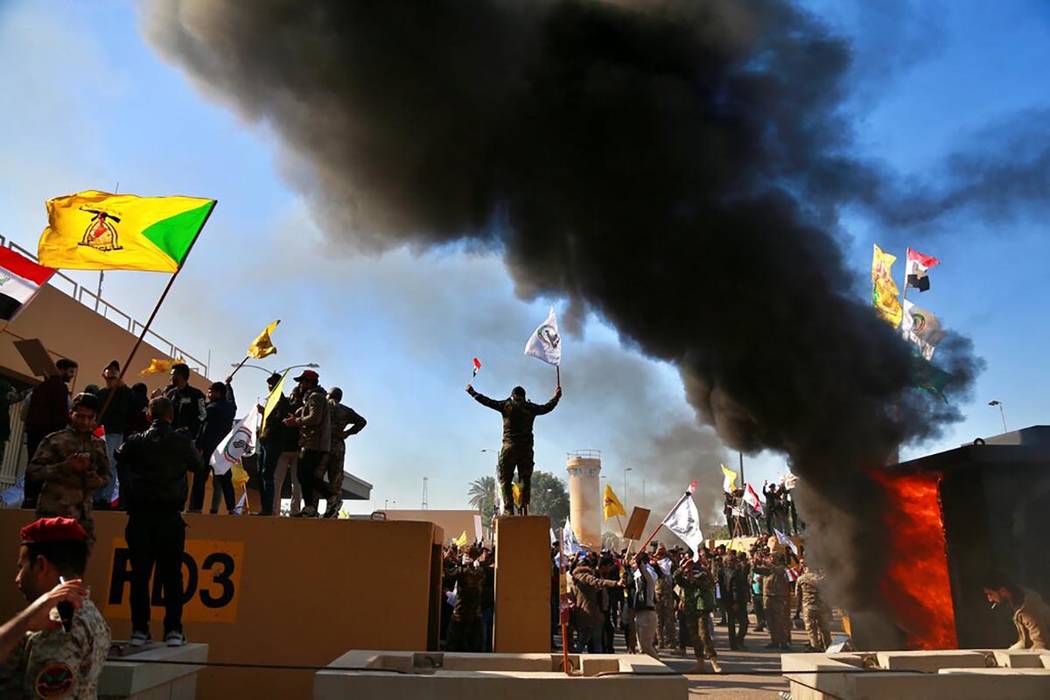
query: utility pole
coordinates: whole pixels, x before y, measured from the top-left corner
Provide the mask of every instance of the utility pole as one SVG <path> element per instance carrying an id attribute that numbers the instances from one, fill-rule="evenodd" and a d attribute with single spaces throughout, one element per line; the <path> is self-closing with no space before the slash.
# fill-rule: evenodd
<path id="1" fill-rule="evenodd" d="M 423 476 L 423 482 L 422 499 L 421 510 L 428 510 L 428 478 Z"/>
<path id="2" fill-rule="evenodd" d="M 737 454 L 739 454 L 739 459 L 740 477 L 742 488 L 746 488 L 746 482 L 744 472 L 744 463 L 742 451 Z"/>

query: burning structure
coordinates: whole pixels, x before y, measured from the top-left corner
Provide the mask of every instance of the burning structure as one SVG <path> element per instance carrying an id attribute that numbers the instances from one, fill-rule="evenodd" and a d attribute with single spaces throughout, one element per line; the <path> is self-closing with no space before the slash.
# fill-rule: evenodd
<path id="1" fill-rule="evenodd" d="M 854 642 L 861 649 L 899 649 L 1006 648 L 1017 639 L 1008 610 L 990 608 L 982 588 L 991 573 L 1000 572 L 1018 584 L 1050 597 L 1050 561 L 1045 557 L 1047 536 L 1050 532 L 1050 426 L 1035 426 L 879 470 L 874 477 L 884 490 L 887 506 L 884 516 L 887 565 L 879 583 L 892 611 L 893 631 L 864 614 L 853 625 Z"/>

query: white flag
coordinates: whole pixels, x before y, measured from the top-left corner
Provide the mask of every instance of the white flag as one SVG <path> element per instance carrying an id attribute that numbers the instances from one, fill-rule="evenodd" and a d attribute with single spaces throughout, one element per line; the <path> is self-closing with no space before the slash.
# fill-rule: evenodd
<path id="1" fill-rule="evenodd" d="M 698 555 L 703 539 L 699 521 L 699 514 L 692 496 L 696 486 L 695 481 L 690 484 L 689 489 L 675 507 L 663 521 L 663 526 L 677 536 L 684 542 Z"/>
<path id="2" fill-rule="evenodd" d="M 743 498 L 744 502 L 751 506 L 751 507 L 755 512 L 760 514 L 763 512 L 761 500 L 751 484 L 747 482 Z"/>
<path id="3" fill-rule="evenodd" d="M 940 322 L 932 312 L 916 305 L 905 299 L 903 303 L 904 309 L 901 326 L 902 332 L 905 339 L 915 344 L 924 358 L 930 360 L 938 343 L 945 337 L 946 333 L 942 328 Z"/>
<path id="4" fill-rule="evenodd" d="M 797 546 L 793 540 L 782 532 L 774 528 L 774 532 L 777 538 L 779 544 L 789 547 L 796 556 L 800 554 Z"/>
<path id="5" fill-rule="evenodd" d="M 231 431 L 215 450 L 210 458 L 210 464 L 216 475 L 222 475 L 228 472 L 234 465 L 241 463 L 243 457 L 253 455 L 256 442 L 256 432 L 259 416 L 258 407 L 254 405 L 247 416 L 236 423 Z"/>
<path id="6" fill-rule="evenodd" d="M 563 530 L 563 550 L 566 556 L 577 554 L 583 551 L 583 548 L 577 540 L 572 528 L 571 521 L 567 518 Z"/>
<path id="7" fill-rule="evenodd" d="M 554 309 L 552 305 L 546 320 L 541 324 L 527 341 L 524 353 L 542 360 L 552 365 L 560 366 L 561 354 L 561 341 Z"/>

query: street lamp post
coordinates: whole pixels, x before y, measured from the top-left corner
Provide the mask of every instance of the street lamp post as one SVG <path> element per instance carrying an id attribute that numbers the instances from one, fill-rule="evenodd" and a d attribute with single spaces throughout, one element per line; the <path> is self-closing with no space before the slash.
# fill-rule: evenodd
<path id="1" fill-rule="evenodd" d="M 309 363 L 293 365 L 277 371 L 272 370 L 256 365 L 249 364 L 231 363 L 231 367 L 238 367 L 238 366 L 250 368 L 262 371 L 268 374 L 276 373 L 281 374 L 292 369 L 301 368 L 308 368 L 315 369 L 320 367 L 320 365 L 316 363 Z"/>
<path id="2" fill-rule="evenodd" d="M 994 407 L 998 406 L 1000 411 L 1003 428 L 1004 433 L 1008 432 L 1007 424 L 1006 422 L 1003 402 L 997 400 L 993 400 L 988 403 L 989 406 Z"/>
<path id="3" fill-rule="evenodd" d="M 628 502 L 628 483 L 627 476 L 628 472 L 632 471 L 632 468 L 626 467 L 624 470 L 624 503 Z"/>

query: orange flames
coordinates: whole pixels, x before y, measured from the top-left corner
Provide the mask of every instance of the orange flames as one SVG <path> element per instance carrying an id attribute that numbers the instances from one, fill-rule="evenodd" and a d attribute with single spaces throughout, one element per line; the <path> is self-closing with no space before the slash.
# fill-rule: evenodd
<path id="1" fill-rule="evenodd" d="M 957 647 L 953 603 L 949 578 L 945 538 L 938 489 L 941 477 L 939 473 L 894 475 L 877 469 L 873 475 L 886 491 L 888 506 L 886 517 L 889 551 L 889 569 L 881 584 L 883 595 L 890 601 L 897 616 L 897 624 L 907 633 L 907 647 L 917 649 L 948 649 Z"/>

